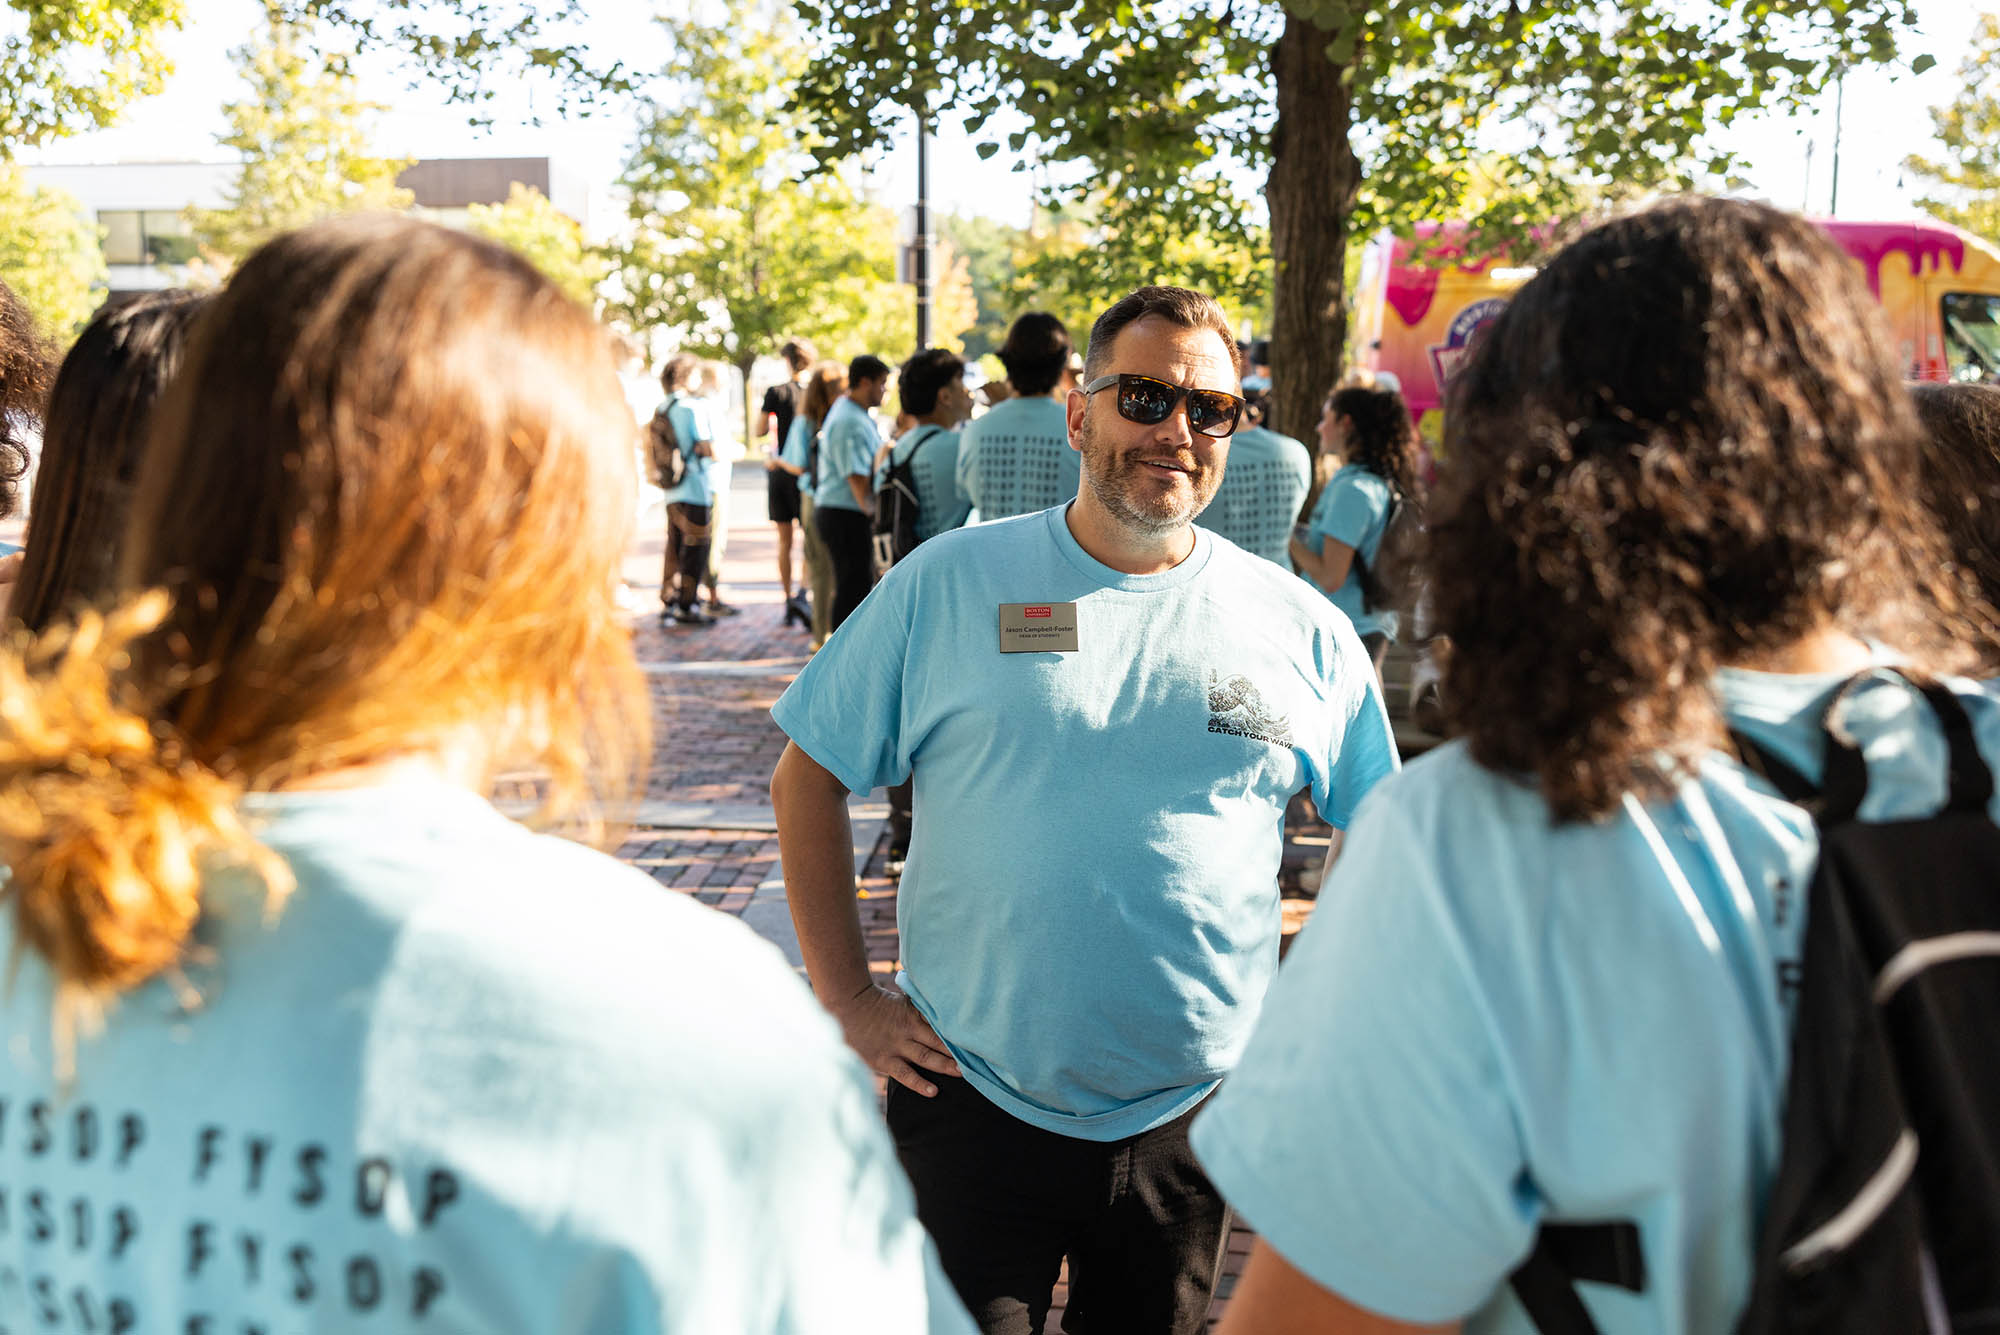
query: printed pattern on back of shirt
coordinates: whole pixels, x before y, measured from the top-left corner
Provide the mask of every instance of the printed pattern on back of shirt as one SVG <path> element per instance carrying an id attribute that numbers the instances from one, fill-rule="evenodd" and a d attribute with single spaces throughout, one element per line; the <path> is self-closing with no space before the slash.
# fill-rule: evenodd
<path id="1" fill-rule="evenodd" d="M 1047 439 L 1010 434 L 981 435 L 971 472 L 972 494 L 982 519 L 993 519 L 1043 510 L 1071 499 L 1064 486 L 1063 455 L 1070 450 L 1067 444 L 1052 445 Z"/>
<path id="2" fill-rule="evenodd" d="M 1303 497 L 1297 471 L 1280 458 L 1233 460 L 1227 465 L 1224 482 L 1209 506 L 1198 517 L 1198 522 L 1249 551 L 1282 564 L 1286 563 L 1288 541 L 1298 518 L 1297 509 Z"/>

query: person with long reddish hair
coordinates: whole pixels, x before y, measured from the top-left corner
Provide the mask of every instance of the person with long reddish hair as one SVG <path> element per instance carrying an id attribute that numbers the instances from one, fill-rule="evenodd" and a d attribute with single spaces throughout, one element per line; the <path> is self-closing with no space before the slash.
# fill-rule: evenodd
<path id="1" fill-rule="evenodd" d="M 537 773 L 545 818 L 588 830 L 625 808 L 648 758 L 647 706 L 614 576 L 630 536 L 632 427 L 603 330 L 523 258 L 465 233 L 385 215 L 333 221 L 278 238 L 248 259 L 197 323 L 184 365 L 154 414 L 113 600 L 0 652 L 0 947 L 15 971 L 0 1006 L 10 1226 L 0 1232 L 0 1320 L 27 1326 L 52 1302 L 80 1329 L 239 1328 L 629 1332 L 847 1331 L 861 1309 L 882 1329 L 962 1331 L 896 1166 L 865 1074 L 779 956 L 744 930 L 594 850 L 514 824 L 487 800 L 498 774 Z M 41 1201 L 61 1209 L 62 1247 L 47 1246 Z"/>

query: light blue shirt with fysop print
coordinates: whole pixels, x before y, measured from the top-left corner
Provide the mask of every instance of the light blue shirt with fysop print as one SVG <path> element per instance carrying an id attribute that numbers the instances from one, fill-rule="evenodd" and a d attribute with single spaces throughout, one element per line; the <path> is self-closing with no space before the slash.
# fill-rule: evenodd
<path id="1" fill-rule="evenodd" d="M 1327 820 L 1344 827 L 1360 797 L 1398 763 L 1372 669 L 1350 627 L 1296 577 L 1197 528 L 1191 555 L 1161 575 L 1123 575 L 1086 554 L 1059 508 L 938 535 L 890 571 L 772 709 L 789 737 L 853 792 L 896 783 L 914 773 L 916 824 L 897 901 L 906 990 L 981 1093 L 1021 1120 L 1076 1138 L 1111 1141 L 1166 1123 L 1202 1099 L 1234 1064 L 1277 962 L 1282 814 L 1291 794 L 1306 787 Z M 1002 604 L 1058 609 L 1076 604 L 1076 652 L 1001 652 Z"/>
<path id="2" fill-rule="evenodd" d="M 1262 557 L 1290 570 L 1289 543 L 1311 480 L 1311 455 L 1302 442 L 1260 426 L 1240 428 L 1230 438 L 1223 479 L 1212 501 L 1197 518 L 1197 522 Z"/>
<path id="3" fill-rule="evenodd" d="M 872 417 L 850 397 L 842 396 L 831 406 L 821 430 L 818 463 L 818 475 L 814 497 L 818 509 L 860 511 L 848 479 L 851 475 L 872 478 L 880 437 Z"/>
<path id="4" fill-rule="evenodd" d="M 1358 465 L 1347 465 L 1337 471 L 1320 494 L 1308 525 L 1307 548 L 1323 555 L 1325 539 L 1331 538 L 1354 549 L 1358 557 L 1373 566 L 1377 560 L 1391 510 L 1391 493 L 1387 483 L 1376 473 Z M 1382 633 L 1394 640 L 1400 622 L 1396 612 L 1386 608 L 1365 609 L 1359 567 L 1351 565 L 1344 582 L 1335 590 L 1322 590 L 1353 623 L 1358 634 Z"/>
<path id="5" fill-rule="evenodd" d="M 957 494 L 955 479 L 959 433 L 925 423 L 909 430 L 895 445 L 891 457 L 877 473 L 875 481 L 879 493 L 890 464 L 910 463 L 918 502 L 917 537 L 922 542 L 965 523 L 971 505 Z"/>
<path id="6" fill-rule="evenodd" d="M 1064 401 L 1037 396 L 1007 399 L 970 423 L 960 435 L 957 463 L 957 488 L 982 521 L 1039 511 L 1074 500 L 1080 484 L 1080 455 L 1069 444 Z"/>
<path id="7" fill-rule="evenodd" d="M 1810 818 L 1732 760 L 1713 754 L 1670 800 L 1630 802 L 1601 821 L 1555 825 L 1534 787 L 1479 766 L 1458 742 L 1418 759 L 1365 803 L 1239 1068 L 1193 1125 L 1192 1143 L 1218 1188 L 1268 1243 L 1317 1283 L 1368 1309 L 1410 1324 L 1463 1321 L 1470 1335 L 1532 1335 L 1506 1281 L 1544 1222 L 1636 1221 L 1648 1280 L 1642 1294 L 1589 1283 L 1577 1289 L 1602 1335 L 1732 1331 L 1748 1298 L 1757 1226 L 1778 1166 L 1791 1025 L 1789 981 L 1802 957 L 1806 898 L 1818 848 Z M 1928 816 L 1945 799 L 1945 741 L 1923 699 L 1886 673 L 1850 695 L 1840 721 L 1861 743 L 1870 776 L 1863 820 Z M 1723 671 L 1715 684 L 1732 723 L 1813 779 L 1823 769 L 1818 714 L 1843 678 Z M 1954 681 L 1989 764 L 2000 761 L 2000 707 L 1987 691 Z"/>
<path id="8" fill-rule="evenodd" d="M 701 442 L 710 442 L 712 450 L 714 437 L 706 404 L 699 400 L 676 394 L 668 397 L 661 406 L 667 413 L 687 462 L 686 472 L 680 485 L 665 491 L 665 502 L 705 506 L 712 505 L 716 494 L 716 461 L 696 454 L 696 445 Z M 728 465 L 723 462 L 720 466 L 726 483 Z"/>
<path id="9" fill-rule="evenodd" d="M 848 1333 L 865 1311 L 869 1330 L 971 1333 L 920 1226 L 866 1073 L 779 954 L 735 922 L 594 851 L 523 830 L 471 793 L 415 779 L 364 788 L 258 796 L 245 803 L 259 836 L 291 867 L 297 885 L 275 913 L 237 872 L 212 877 L 185 982 L 153 981 L 120 998 L 99 1031 L 76 1039 L 73 1081 L 57 1074 L 49 971 L 34 953 L 14 954 L 12 908 L 0 915 L 0 953 L 21 963 L 0 1006 L 0 1325 L 11 1331 L 574 1332 L 579 1335 Z"/>

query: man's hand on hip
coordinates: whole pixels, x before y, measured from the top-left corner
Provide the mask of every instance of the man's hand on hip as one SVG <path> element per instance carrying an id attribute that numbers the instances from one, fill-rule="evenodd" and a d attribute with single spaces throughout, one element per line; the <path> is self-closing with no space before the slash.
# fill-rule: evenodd
<path id="1" fill-rule="evenodd" d="M 958 1077 L 962 1072 L 941 1039 L 907 996 L 894 988 L 873 983 L 834 1010 L 848 1043 L 872 1070 L 927 1098 L 936 1095 L 936 1086 L 924 1077 L 926 1072 Z"/>

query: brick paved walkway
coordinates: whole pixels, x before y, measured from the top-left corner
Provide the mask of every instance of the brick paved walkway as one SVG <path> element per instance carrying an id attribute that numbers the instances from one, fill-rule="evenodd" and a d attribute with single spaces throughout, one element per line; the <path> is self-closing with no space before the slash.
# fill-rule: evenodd
<path id="1" fill-rule="evenodd" d="M 762 469 L 739 463 L 732 492 L 722 595 L 743 611 L 708 628 L 659 627 L 656 623 L 661 545 L 657 511 L 642 521 L 647 527 L 626 564 L 626 598 L 633 612 L 637 650 L 653 688 L 656 758 L 638 821 L 618 855 L 670 887 L 724 912 L 734 913 L 798 960 L 784 899 L 775 828 L 769 809 L 768 778 L 785 743 L 767 711 L 805 662 L 806 632 L 782 625 L 782 601 L 775 570 L 775 537 L 765 517 Z M 885 849 L 880 801 L 857 798 L 854 804 L 861 919 L 873 970 L 892 974 L 897 962 L 896 885 L 881 869 Z M 1281 878 L 1288 935 L 1304 924 L 1311 902 L 1301 892 L 1301 871 L 1315 877 L 1329 831 L 1297 805 L 1287 820 L 1288 844 Z M 1250 1247 L 1251 1232 L 1239 1226 L 1233 1233 L 1212 1321 L 1217 1320 Z M 1059 1331 L 1063 1285 L 1046 1330 Z"/>

